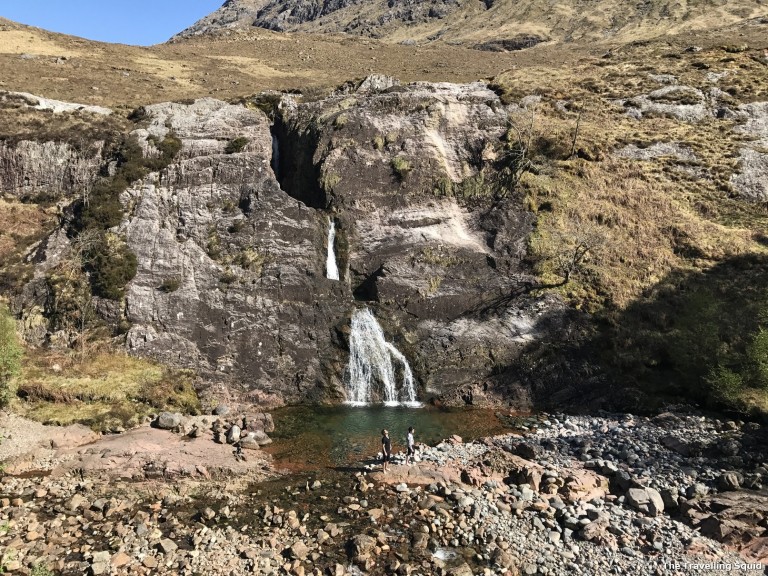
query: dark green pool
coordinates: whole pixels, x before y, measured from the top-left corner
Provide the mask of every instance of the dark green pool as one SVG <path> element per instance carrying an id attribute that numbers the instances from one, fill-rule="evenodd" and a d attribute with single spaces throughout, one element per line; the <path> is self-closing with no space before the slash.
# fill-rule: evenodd
<path id="1" fill-rule="evenodd" d="M 445 409 L 426 406 L 419 408 L 372 406 L 358 407 L 345 406 L 325 407 L 298 406 L 272 410 L 276 431 L 270 435 L 275 442 L 267 448 L 275 458 L 278 467 L 300 470 L 357 465 L 376 455 L 380 448 L 381 428 L 389 429 L 395 453 L 404 450 L 406 433 L 409 426 L 415 427 L 416 442 L 434 444 L 455 434 L 467 441 L 508 431 L 496 416 L 493 410 L 479 409 Z"/>

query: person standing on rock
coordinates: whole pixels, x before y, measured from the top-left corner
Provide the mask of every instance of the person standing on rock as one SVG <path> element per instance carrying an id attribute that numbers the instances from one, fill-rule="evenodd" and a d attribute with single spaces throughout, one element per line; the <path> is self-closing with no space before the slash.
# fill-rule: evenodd
<path id="1" fill-rule="evenodd" d="M 415 430 L 413 427 L 409 427 L 407 437 L 407 451 L 405 461 L 406 465 L 409 465 L 409 463 L 414 463 L 415 449 L 414 434 Z"/>
<path id="2" fill-rule="evenodd" d="M 388 464 L 390 460 L 391 454 L 391 441 L 388 430 L 384 429 L 382 431 L 382 440 L 381 438 L 382 448 L 383 472 L 387 473 L 388 469 Z"/>

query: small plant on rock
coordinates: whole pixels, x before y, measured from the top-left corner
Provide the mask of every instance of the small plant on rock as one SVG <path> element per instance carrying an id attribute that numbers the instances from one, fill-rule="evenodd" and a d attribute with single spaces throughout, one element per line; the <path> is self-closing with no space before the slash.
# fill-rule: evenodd
<path id="1" fill-rule="evenodd" d="M 231 154 L 241 152 L 249 142 L 249 139 L 241 136 L 229 141 L 225 147 L 224 152 L 227 154 Z"/>
<path id="2" fill-rule="evenodd" d="M 409 161 L 405 158 L 401 156 L 396 156 L 398 157 L 393 158 L 391 164 L 393 169 L 397 175 L 399 179 L 404 180 L 410 172 L 412 170 L 412 166 Z"/>

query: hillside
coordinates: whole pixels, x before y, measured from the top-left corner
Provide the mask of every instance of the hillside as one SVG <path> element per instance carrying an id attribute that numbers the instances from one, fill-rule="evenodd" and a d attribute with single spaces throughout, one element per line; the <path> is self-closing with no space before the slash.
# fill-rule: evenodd
<path id="1" fill-rule="evenodd" d="M 650 0 L 642 3 L 629 4 L 607 0 L 592 2 L 577 0 L 553 3 L 549 0 L 487 0 L 483 1 L 435 0 L 415 2 L 404 0 L 375 0 L 367 3 L 357 0 L 339 0 L 320 4 L 307 0 L 228 0 L 221 8 L 180 33 L 176 38 L 225 33 L 257 27 L 272 30 L 311 33 L 345 33 L 383 39 L 390 42 L 418 42 L 441 40 L 471 45 L 492 42 L 488 47 L 496 49 L 526 47 L 541 41 L 574 42 L 611 40 L 626 42 L 710 29 L 768 16 L 768 7 L 751 1 L 728 2 L 723 0 L 685 1 Z"/>
<path id="2" fill-rule="evenodd" d="M 199 390 L 263 395 L 271 402 L 341 399 L 350 314 L 366 302 L 411 361 L 422 394 L 449 403 L 532 406 L 622 402 L 645 409 L 682 396 L 718 407 L 758 413 L 766 407 L 759 353 L 763 295 L 737 283 L 741 275 L 761 285 L 766 247 L 765 124 L 768 78 L 766 21 L 719 15 L 717 23 L 692 17 L 665 21 L 668 31 L 699 21 L 704 30 L 627 43 L 620 34 L 600 42 L 545 43 L 517 52 L 484 51 L 440 41 L 419 45 L 339 35 L 276 32 L 250 27 L 223 35 L 203 35 L 149 48 L 96 43 L 3 21 L 0 25 L 0 140 L 3 221 L 17 226 L 1 236 L 3 296 L 10 301 L 28 343 L 54 353 L 28 356 L 30 362 L 76 367 L 86 345 L 107 345 L 197 373 Z M 338 225 L 339 258 L 347 272 L 341 287 L 326 284 L 322 267 L 329 217 Z M 121 264 L 99 272 L 82 254 L 78 238 L 90 226 L 98 244 L 98 262 Z M 61 398 L 55 376 L 24 393 L 34 401 Z M 52 113 L 38 97 L 78 103 L 69 111 Z M 255 340 L 237 326 L 241 323 L 260 336 L 262 359 L 253 362 Z M 279 240 L 258 232 L 275 220 L 283 223 Z M 701 329 L 715 334 L 699 352 L 693 342 Z M 360 79 L 376 71 L 399 80 L 375 78 L 360 87 Z M 61 362 L 58 353 L 73 353 L 73 362 Z M 729 313 L 735 300 L 743 314 Z M 108 114 L 85 106 L 108 106 Z"/>

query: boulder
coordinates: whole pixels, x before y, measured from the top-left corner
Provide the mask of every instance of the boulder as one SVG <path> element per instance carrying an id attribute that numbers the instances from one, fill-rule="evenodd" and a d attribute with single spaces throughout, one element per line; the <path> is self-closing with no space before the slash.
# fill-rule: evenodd
<path id="1" fill-rule="evenodd" d="M 734 471 L 723 472 L 718 478 L 717 483 L 718 489 L 722 491 L 731 491 L 738 490 L 743 482 L 744 478 L 741 473 Z"/>
<path id="2" fill-rule="evenodd" d="M 155 421 L 155 425 L 159 428 L 167 430 L 172 430 L 178 428 L 182 422 L 182 418 L 181 414 L 177 413 L 165 412 L 161 412 L 157 417 Z"/>
<path id="3" fill-rule="evenodd" d="M 271 443 L 272 441 L 264 431 L 258 430 L 249 432 L 244 436 L 241 437 L 241 444 L 243 448 L 255 449 Z"/>
<path id="4" fill-rule="evenodd" d="M 228 431 L 226 437 L 227 443 L 232 444 L 240 441 L 241 437 L 241 430 L 239 426 L 233 424 Z"/>
<path id="5" fill-rule="evenodd" d="M 656 490 L 652 488 L 630 488 L 627 492 L 626 496 L 629 504 L 636 509 L 651 516 L 656 516 L 660 514 L 664 511 L 664 503 L 661 494 Z"/>

